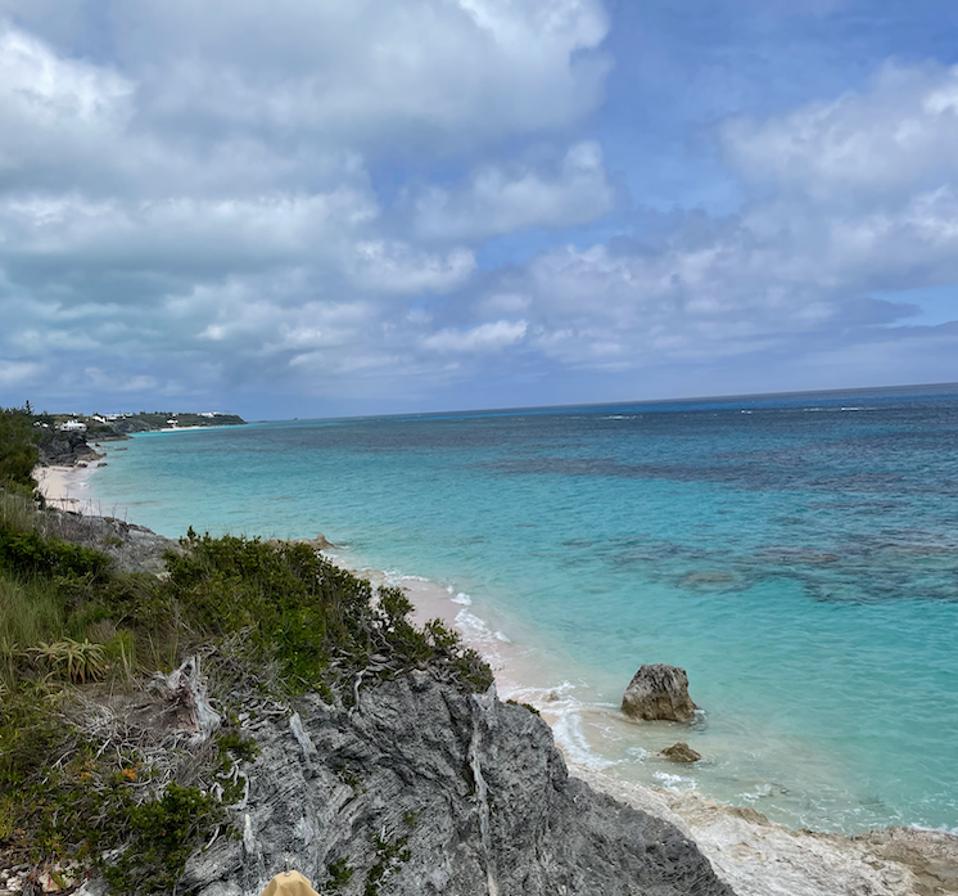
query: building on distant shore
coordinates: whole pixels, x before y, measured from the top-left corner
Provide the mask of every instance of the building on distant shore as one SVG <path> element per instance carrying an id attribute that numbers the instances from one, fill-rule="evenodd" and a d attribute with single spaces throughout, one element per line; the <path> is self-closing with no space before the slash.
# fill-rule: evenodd
<path id="1" fill-rule="evenodd" d="M 62 423 L 57 427 L 59 431 L 70 432 L 85 432 L 87 429 L 87 425 L 81 421 L 75 419 L 71 419 Z"/>

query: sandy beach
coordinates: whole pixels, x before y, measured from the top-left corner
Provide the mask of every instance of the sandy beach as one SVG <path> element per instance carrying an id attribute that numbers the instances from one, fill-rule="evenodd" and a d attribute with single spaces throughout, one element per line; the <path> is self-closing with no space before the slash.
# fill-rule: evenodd
<path id="1" fill-rule="evenodd" d="M 89 479 L 102 461 L 95 460 L 86 466 L 69 466 L 63 465 L 39 466 L 34 469 L 33 475 L 48 506 L 62 510 L 90 515 L 105 515 L 89 488 Z"/>

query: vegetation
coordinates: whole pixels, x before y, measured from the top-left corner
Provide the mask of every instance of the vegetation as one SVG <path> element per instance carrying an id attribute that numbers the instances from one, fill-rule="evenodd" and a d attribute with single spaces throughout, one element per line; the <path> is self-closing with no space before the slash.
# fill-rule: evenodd
<path id="1" fill-rule="evenodd" d="M 229 807 L 243 795 L 237 767 L 256 761 L 257 747 L 236 725 L 238 682 L 284 700 L 313 689 L 333 703 L 352 705 L 365 685 L 421 668 L 465 690 L 484 690 L 493 681 L 489 667 L 438 620 L 419 628 L 409 622 L 410 603 L 399 589 L 373 587 L 327 560 L 307 545 L 187 533 L 181 551 L 168 554 L 164 577 L 117 572 L 104 554 L 47 536 L 42 522 L 46 513 L 34 504 L 29 474 L 36 457 L 32 422 L 28 411 L 0 411 L 0 866 L 23 862 L 47 864 L 72 860 L 100 869 L 115 894 L 170 893 L 190 855 L 230 822 Z M 213 673 L 209 686 L 218 711 L 229 720 L 204 748 L 150 750 L 150 744 L 103 722 L 109 713 L 88 711 L 144 690 L 144 682 L 158 670 L 171 670 L 193 654 L 202 654 Z M 395 863 L 403 859 L 405 840 L 378 843 L 379 861 L 365 884 L 374 894 Z M 344 862 L 329 866 L 333 883 L 344 886 L 353 872 Z"/>
<path id="2" fill-rule="evenodd" d="M 23 408 L 0 409 L 0 482 L 7 491 L 30 495 L 36 487 L 31 474 L 37 462 L 38 455 L 33 415 L 28 405 Z"/>
<path id="3" fill-rule="evenodd" d="M 69 419 L 76 419 L 86 424 L 88 434 L 95 437 L 108 437 L 123 434 L 159 430 L 169 426 L 171 420 L 175 419 L 178 427 L 237 425 L 245 424 L 245 420 L 238 415 L 217 413 L 214 417 L 198 413 L 166 411 L 141 411 L 134 413 L 124 414 L 116 419 L 103 422 L 103 415 L 54 415 L 51 420 L 55 425 Z"/>
<path id="4" fill-rule="evenodd" d="M 507 704 L 519 706 L 525 709 L 529 712 L 537 716 L 541 715 L 540 711 L 534 706 L 526 702 L 517 701 L 513 699 L 506 699 Z"/>
<path id="5" fill-rule="evenodd" d="M 407 847 L 408 835 L 389 837 L 385 829 L 374 837 L 373 843 L 377 860 L 367 873 L 364 888 L 364 896 L 379 896 L 382 887 L 399 867 L 411 858 L 411 853 Z"/>

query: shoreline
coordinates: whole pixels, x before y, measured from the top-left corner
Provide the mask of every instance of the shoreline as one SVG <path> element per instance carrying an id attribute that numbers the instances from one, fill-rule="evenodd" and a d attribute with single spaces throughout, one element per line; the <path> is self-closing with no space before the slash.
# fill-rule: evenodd
<path id="1" fill-rule="evenodd" d="M 35 467 L 32 474 L 47 505 L 59 510 L 87 515 L 103 515 L 95 497 L 88 491 L 90 478 L 102 462 L 102 456 L 82 466 L 61 464 Z"/>
<path id="2" fill-rule="evenodd" d="M 795 829 L 770 820 L 753 808 L 714 801 L 693 790 L 680 791 L 628 780 L 582 760 L 559 733 L 564 714 L 540 688 L 531 688 L 522 681 L 522 660 L 533 653 L 484 623 L 469 610 L 471 598 L 427 578 L 380 570 L 361 564 L 346 545 L 322 548 L 331 558 L 374 583 L 402 586 L 414 607 L 413 617 L 419 624 L 437 616 L 460 633 L 465 644 L 479 651 L 494 670 L 496 691 L 502 701 L 512 698 L 533 704 L 552 729 L 556 744 L 565 758 L 570 773 L 616 799 L 673 823 L 703 851 L 723 879 L 741 896 L 832 896 L 853 892 L 868 896 L 930 896 L 958 893 L 958 837 L 951 833 L 904 827 L 883 828 L 856 835 Z M 100 460 L 85 467 L 38 467 L 38 485 L 50 506 L 87 515 L 102 515 L 89 481 Z"/>

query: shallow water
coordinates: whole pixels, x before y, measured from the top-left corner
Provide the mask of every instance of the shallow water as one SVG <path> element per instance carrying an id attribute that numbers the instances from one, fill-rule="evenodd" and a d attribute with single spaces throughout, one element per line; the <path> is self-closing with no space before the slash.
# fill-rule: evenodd
<path id="1" fill-rule="evenodd" d="M 786 823 L 850 831 L 892 822 L 958 828 L 958 406 L 958 386 L 704 401 L 278 423 L 136 436 L 90 482 L 102 507 L 173 536 L 191 525 L 200 530 L 301 537 L 323 532 L 354 562 L 430 578 L 450 599 L 449 612 L 498 654 L 507 688 L 542 705 L 569 754 L 629 779 L 698 791 L 718 799 L 750 805 Z M 702 715 L 692 727 L 627 724 L 615 708 L 631 673 L 644 662 L 670 662 L 686 667 Z M 685 739 L 706 758 L 694 767 L 675 766 L 656 757 L 658 748 Z"/>

